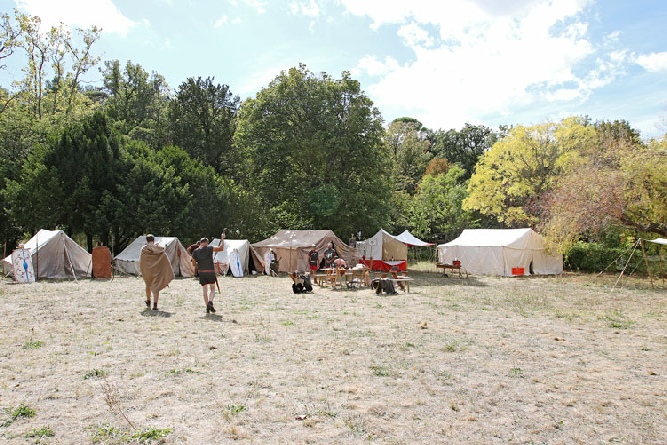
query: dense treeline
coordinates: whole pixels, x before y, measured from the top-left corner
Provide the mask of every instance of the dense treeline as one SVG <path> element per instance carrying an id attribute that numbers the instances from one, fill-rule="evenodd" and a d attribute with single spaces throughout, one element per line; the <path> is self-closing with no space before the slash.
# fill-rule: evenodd
<path id="1" fill-rule="evenodd" d="M 0 17 L 0 70 L 10 58 L 24 61 L 24 78 L 0 89 L 0 235 L 8 247 L 40 228 L 61 228 L 91 246 L 100 241 L 118 252 L 137 235 L 149 232 L 188 240 L 218 234 L 221 227 L 229 227 L 232 237 L 259 240 L 281 229 L 331 228 L 342 238 L 360 231 L 368 237 L 382 227 L 395 233 L 408 229 L 418 236 L 436 242 L 452 239 L 465 227 L 534 227 L 547 236 L 555 249 L 565 253 L 578 241 L 615 240 L 616 245 L 645 232 L 667 236 L 667 168 L 667 138 L 643 142 L 626 121 L 596 122 L 581 116 L 529 127 L 515 126 L 495 130 L 479 125 L 465 125 L 462 129 L 433 130 L 406 116 L 385 126 L 380 112 L 347 71 L 338 80 L 325 73 L 315 74 L 302 65 L 282 72 L 254 97 L 241 101 L 228 85 L 217 83 L 213 77 L 190 77 L 173 90 L 161 75 L 129 61 L 101 61 L 92 55 L 99 29 L 79 30 L 74 36 L 60 27 L 43 32 L 38 18 L 18 14 Z M 82 78 L 96 66 L 102 72 L 97 87 L 83 86 Z"/>

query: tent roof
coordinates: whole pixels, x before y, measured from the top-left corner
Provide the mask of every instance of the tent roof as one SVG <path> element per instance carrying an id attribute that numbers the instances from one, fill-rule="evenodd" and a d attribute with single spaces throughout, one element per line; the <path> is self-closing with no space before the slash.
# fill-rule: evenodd
<path id="1" fill-rule="evenodd" d="M 322 238 L 337 238 L 332 230 L 280 230 L 271 237 L 253 244 L 254 247 L 277 247 L 288 248 L 309 247 L 318 243 Z"/>
<path id="2" fill-rule="evenodd" d="M 128 261 L 134 261 L 138 259 L 142 249 L 146 242 L 146 236 L 139 236 L 120 253 L 113 258 L 117 260 Z M 175 242 L 181 242 L 175 237 L 163 237 L 155 236 L 155 244 L 165 247 Z"/>
<path id="3" fill-rule="evenodd" d="M 655 238 L 657 239 L 649 240 L 645 240 L 654 243 L 663 245 L 667 245 L 667 239 L 665 238 Z"/>
<path id="4" fill-rule="evenodd" d="M 398 240 L 410 246 L 424 247 L 433 245 L 433 243 L 428 243 L 421 240 L 412 235 L 407 229 L 405 231 L 394 237 Z"/>
<path id="5" fill-rule="evenodd" d="M 530 228 L 525 228 L 521 229 L 465 229 L 458 238 L 443 245 L 445 246 L 482 246 L 486 247 L 499 246 L 522 248 L 527 248 L 527 242 L 532 238 L 536 238 L 542 244 L 541 237 Z"/>

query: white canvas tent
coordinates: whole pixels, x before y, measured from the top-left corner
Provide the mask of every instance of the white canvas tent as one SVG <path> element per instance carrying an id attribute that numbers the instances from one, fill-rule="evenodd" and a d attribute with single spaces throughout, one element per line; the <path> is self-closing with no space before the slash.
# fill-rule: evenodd
<path id="1" fill-rule="evenodd" d="M 459 237 L 452 241 L 438 246 L 438 262 L 451 264 L 456 258 L 461 262 L 461 266 L 471 273 L 487 275 L 512 276 L 530 275 L 531 273 L 540 275 L 559 274 L 563 273 L 563 260 L 562 255 L 550 255 L 545 250 L 545 244 L 541 236 L 530 228 L 520 229 L 468 229 L 463 231 Z"/>
<path id="2" fill-rule="evenodd" d="M 431 243 L 425 242 L 417 238 L 413 235 L 407 230 L 406 230 L 395 237 L 398 240 L 409 246 L 422 247 L 432 246 L 435 244 Z"/>
<path id="3" fill-rule="evenodd" d="M 229 254 L 235 250 L 238 252 L 239 260 L 244 275 L 249 273 L 250 265 L 250 258 L 255 257 L 256 261 L 259 261 L 259 256 L 257 255 L 247 239 L 237 240 L 225 239 L 224 244 L 224 250 L 214 254 L 214 263 L 228 264 L 230 263 Z M 220 238 L 214 238 L 211 242 L 211 246 L 220 246 Z M 255 266 L 253 262 L 253 271 Z"/>
<path id="4" fill-rule="evenodd" d="M 194 277 L 194 268 L 191 261 L 191 257 L 178 238 L 172 237 L 159 237 L 155 236 L 155 244 L 165 247 L 165 251 L 172 266 L 175 276 L 190 277 Z M 115 268 L 119 271 L 133 275 L 141 275 L 139 267 L 139 260 L 142 247 L 146 244 L 146 236 L 139 236 L 119 254 L 114 259 Z"/>
<path id="5" fill-rule="evenodd" d="M 398 261 L 407 260 L 407 245 L 381 228 L 373 237 L 357 243 L 357 248 L 360 256 L 364 256 L 368 259 L 373 258 L 374 260 L 389 261 Z"/>
<path id="6" fill-rule="evenodd" d="M 29 249 L 31 253 L 33 268 L 38 279 L 43 278 L 47 279 L 66 278 L 78 278 L 90 276 L 92 268 L 92 255 L 80 246 L 61 230 L 46 230 L 42 229 L 24 245 L 24 248 Z M 12 266 L 11 255 L 3 259 L 3 271 L 10 272 Z"/>
<path id="7" fill-rule="evenodd" d="M 279 261 L 279 272 L 291 272 L 295 270 L 304 271 L 308 270 L 308 253 L 314 244 L 319 254 L 320 260 L 329 242 L 333 243 L 336 254 L 350 264 L 356 264 L 358 256 L 357 249 L 349 246 L 339 239 L 332 230 L 281 230 L 271 237 L 259 242 L 252 244 L 252 246 L 260 257 L 264 258 L 269 249 L 273 249 Z M 256 264 L 258 270 L 263 270 L 262 264 Z"/>

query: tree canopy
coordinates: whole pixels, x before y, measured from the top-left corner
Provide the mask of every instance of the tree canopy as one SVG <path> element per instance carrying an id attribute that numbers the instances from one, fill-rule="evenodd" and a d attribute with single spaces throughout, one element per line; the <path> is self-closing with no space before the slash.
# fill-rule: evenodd
<path id="1" fill-rule="evenodd" d="M 284 226 L 297 229 L 317 227 L 331 229 L 339 233 L 356 233 L 361 227 L 378 228 L 387 220 L 387 204 L 390 193 L 388 178 L 390 164 L 384 155 L 382 141 L 383 131 L 380 113 L 360 89 L 360 85 L 345 72 L 339 81 L 324 73 L 316 75 L 302 65 L 282 73 L 254 97 L 242 103 L 234 141 L 244 170 L 242 184 L 258 196 L 265 236 Z"/>

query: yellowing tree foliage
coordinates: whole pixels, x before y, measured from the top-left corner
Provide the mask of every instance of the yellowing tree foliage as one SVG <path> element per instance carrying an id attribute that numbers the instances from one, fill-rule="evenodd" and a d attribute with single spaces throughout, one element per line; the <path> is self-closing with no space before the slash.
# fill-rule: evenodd
<path id="1" fill-rule="evenodd" d="M 490 150 L 482 155 L 471 178 L 468 189 L 469 195 L 462 204 L 465 210 L 476 210 L 485 215 L 495 216 L 499 221 L 509 227 L 522 227 L 536 225 L 539 221 L 539 213 L 538 198 L 553 187 L 556 179 L 578 161 L 578 152 L 594 139 L 594 129 L 588 126 L 583 118 L 568 118 L 558 124 L 550 122 L 528 127 L 518 126 L 511 129 L 506 137 L 495 143 Z"/>

